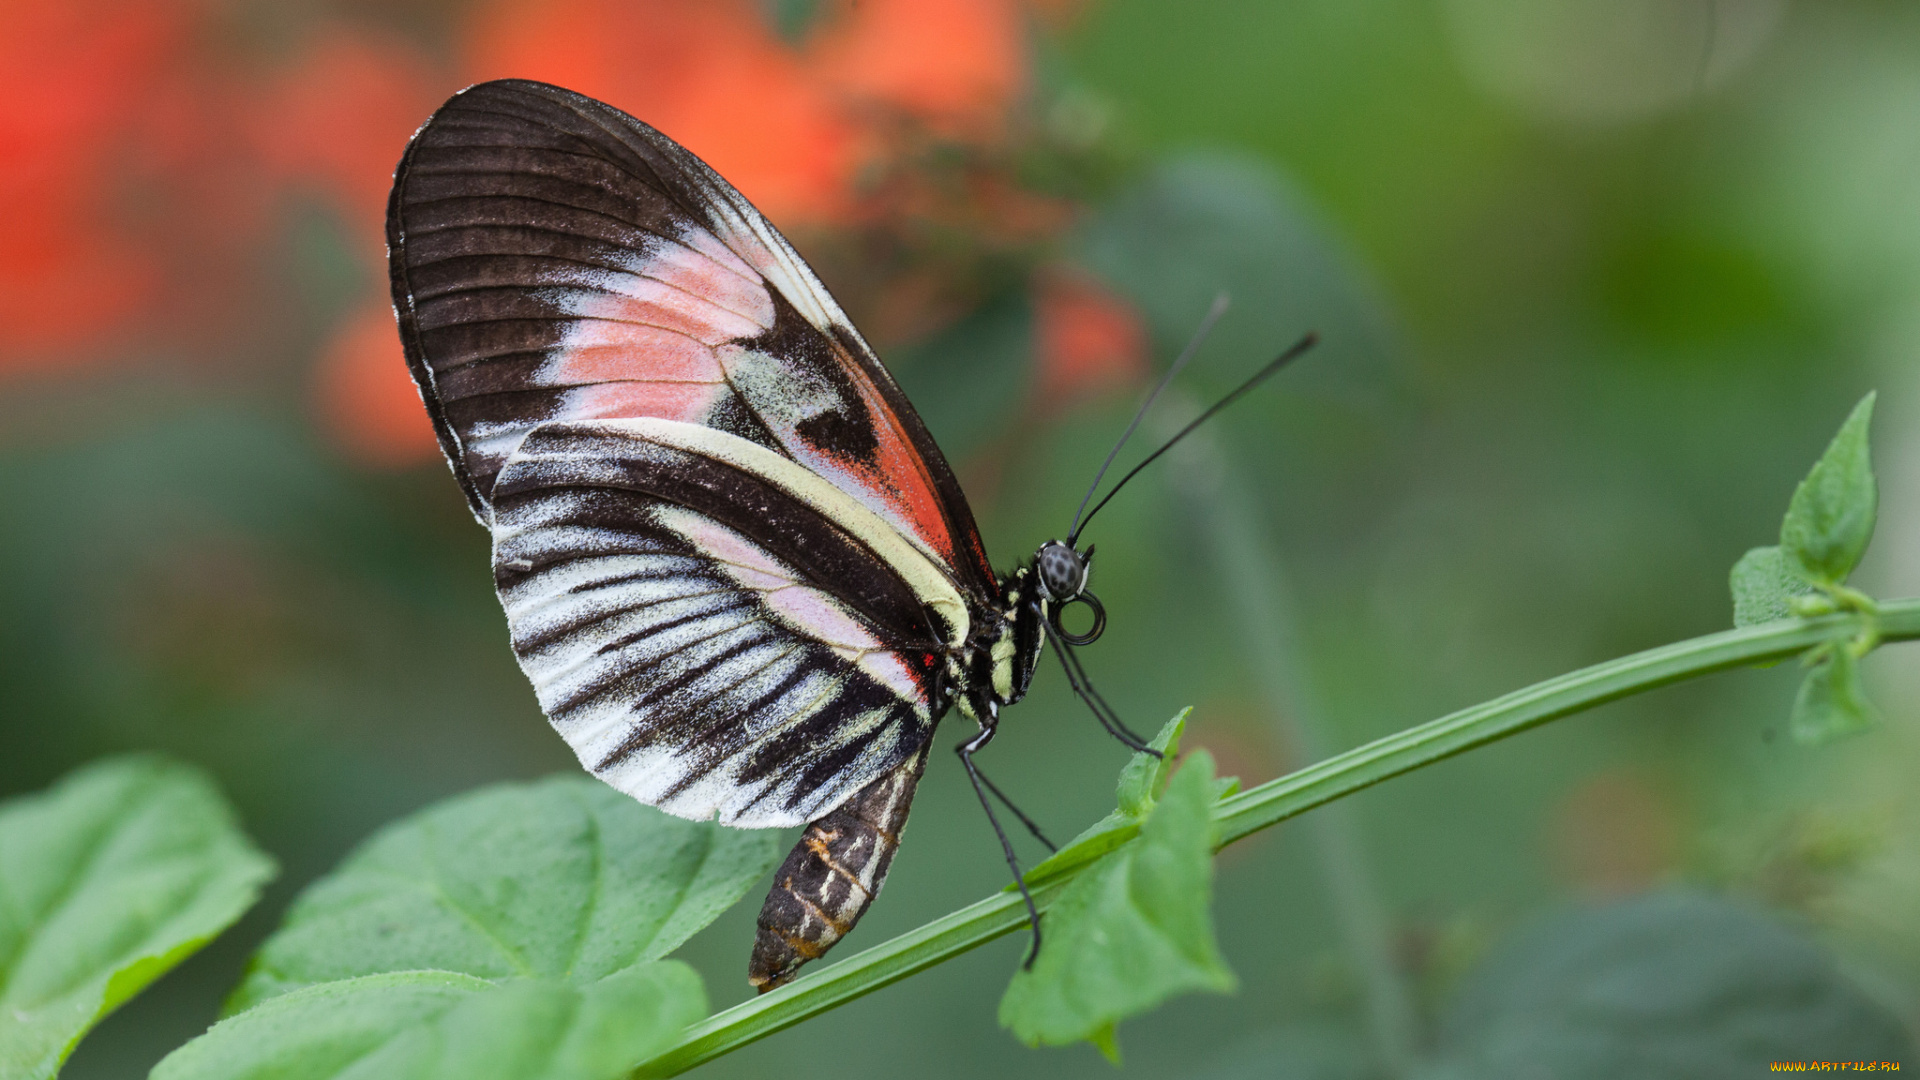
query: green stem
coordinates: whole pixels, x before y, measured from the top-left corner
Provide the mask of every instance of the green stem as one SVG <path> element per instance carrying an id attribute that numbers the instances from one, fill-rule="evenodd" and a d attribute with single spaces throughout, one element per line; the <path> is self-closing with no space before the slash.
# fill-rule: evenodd
<path id="1" fill-rule="evenodd" d="M 1704 636 L 1641 652 L 1555 678 L 1381 739 L 1224 800 L 1216 810 L 1223 845 L 1380 781 L 1567 715 L 1683 680 L 1733 668 L 1787 658 L 1832 639 L 1837 631 L 1854 626 L 1858 616 L 1838 614 L 1815 619 L 1778 622 Z M 1882 641 L 1920 639 L 1920 598 L 1882 602 L 1879 620 Z"/>
<path id="2" fill-rule="evenodd" d="M 1172 462 L 1180 494 L 1193 513 L 1223 589 L 1226 608 L 1237 616 L 1237 638 L 1283 744 L 1294 747 L 1306 760 L 1320 760 L 1329 751 L 1324 712 L 1302 659 L 1294 602 L 1284 565 L 1250 511 L 1259 502 L 1238 489 L 1231 462 L 1206 431 L 1199 431 L 1175 450 Z M 1307 820 L 1333 919 L 1365 990 L 1367 1027 L 1385 1080 L 1400 1080 L 1416 1072 L 1421 1020 L 1408 982 L 1394 960 L 1392 918 L 1377 886 L 1359 822 L 1348 804 L 1331 805 Z M 1195 403 L 1172 396 L 1162 407 L 1167 439 L 1201 411 Z"/>
<path id="3" fill-rule="evenodd" d="M 1837 631 L 1852 626 L 1857 616 L 1839 613 L 1815 619 L 1784 621 L 1704 636 L 1641 652 L 1564 675 L 1375 741 L 1225 799 L 1215 810 L 1222 846 L 1378 782 L 1564 716 L 1665 685 L 1727 669 L 1787 658 L 1833 638 Z M 1003 891 L 774 991 L 717 1013 L 690 1027 L 676 1046 L 638 1068 L 637 1077 L 672 1076 L 916 973 L 1024 926 L 1026 914 L 1017 893 Z M 1884 641 L 1920 639 L 1920 598 L 1880 603 L 1879 632 Z M 1035 902 L 1044 909 L 1090 859 L 1051 861 L 1059 867 L 1033 888 Z M 1104 850 L 1112 847 L 1113 837 L 1095 837 Z"/>

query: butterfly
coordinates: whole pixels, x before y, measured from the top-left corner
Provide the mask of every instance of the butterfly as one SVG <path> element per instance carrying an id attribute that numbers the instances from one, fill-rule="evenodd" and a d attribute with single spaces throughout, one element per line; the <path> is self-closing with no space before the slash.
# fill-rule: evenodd
<path id="1" fill-rule="evenodd" d="M 939 721 L 953 709 L 978 729 L 956 749 L 991 820 L 991 785 L 972 759 L 994 737 L 1001 709 L 1020 701 L 1050 640 L 1075 691 L 1123 743 L 1145 749 L 1092 688 L 1071 649 L 1099 637 L 1106 615 L 1087 586 L 1093 548 L 1053 539 L 1006 575 L 995 574 L 954 473 L 905 395 L 809 267 L 735 188 L 669 137 L 605 103 L 547 84 L 509 79 L 476 85 L 450 98 L 413 137 L 396 171 L 387 224 L 393 298 L 408 365 L 474 516 L 491 531 L 493 572 L 514 652 L 546 715 L 589 771 L 617 789 L 673 815 L 748 828 L 804 826 L 760 913 L 749 978 L 762 992 L 784 982 L 849 932 L 883 886 Z M 1087 633 L 1068 633 L 1061 613 L 1085 603 L 1095 619 Z M 1013 848 L 993 823 L 1018 883 Z"/>

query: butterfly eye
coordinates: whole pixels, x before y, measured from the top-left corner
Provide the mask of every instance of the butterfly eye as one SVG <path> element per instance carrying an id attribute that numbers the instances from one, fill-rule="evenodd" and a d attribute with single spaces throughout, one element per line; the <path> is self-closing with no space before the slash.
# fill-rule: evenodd
<path id="1" fill-rule="evenodd" d="M 1084 646 L 1092 643 L 1103 634 L 1107 622 L 1103 606 L 1092 593 L 1083 591 L 1063 602 L 1049 605 L 1048 618 L 1053 629 L 1063 641 L 1072 646 Z M 1062 613 L 1074 603 L 1083 603 L 1089 607 L 1093 616 L 1093 624 L 1085 634 L 1076 635 L 1066 630 L 1062 623 Z"/>
<path id="2" fill-rule="evenodd" d="M 1047 598 L 1063 602 L 1071 601 L 1081 593 L 1086 584 L 1088 567 L 1083 556 L 1058 541 L 1049 541 L 1036 552 L 1036 570 Z"/>

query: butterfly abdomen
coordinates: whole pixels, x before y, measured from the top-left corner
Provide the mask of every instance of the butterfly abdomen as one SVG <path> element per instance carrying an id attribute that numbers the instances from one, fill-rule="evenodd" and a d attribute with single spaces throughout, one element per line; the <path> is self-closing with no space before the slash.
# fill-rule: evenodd
<path id="1" fill-rule="evenodd" d="M 853 928 L 884 884 L 928 753 L 925 745 L 920 752 L 855 794 L 837 809 L 809 824 L 779 869 L 758 920 L 758 932 L 750 960 L 749 981 L 762 993 L 790 980 L 802 965 L 821 956 Z"/>

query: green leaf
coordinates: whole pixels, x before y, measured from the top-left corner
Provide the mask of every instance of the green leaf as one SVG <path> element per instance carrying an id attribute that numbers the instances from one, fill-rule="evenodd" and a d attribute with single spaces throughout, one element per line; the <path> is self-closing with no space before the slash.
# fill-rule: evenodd
<path id="1" fill-rule="evenodd" d="M 1781 546 L 1790 567 L 1813 584 L 1840 585 L 1859 562 L 1873 533 L 1877 510 L 1877 491 L 1871 467 L 1869 429 L 1875 394 L 1869 393 L 1854 409 L 1824 454 L 1794 493 L 1781 529 Z"/>
<path id="2" fill-rule="evenodd" d="M 1140 821 L 1115 809 L 1026 873 L 1025 879 L 1030 888 L 1067 873 L 1094 861 L 1119 848 L 1136 837 L 1139 832 Z M 1002 891 L 1016 891 L 1010 883 Z"/>
<path id="3" fill-rule="evenodd" d="M 1558 916 L 1516 937 L 1467 978 L 1440 1027 L 1440 1067 L 1418 1074 L 1425 1080 L 1524 1080 L 1538 1076 L 1567 1080 L 1738 1080 L 1763 1072 L 1773 1060 L 1913 1060 L 1915 1049 L 1900 1020 L 1850 981 L 1826 951 L 1788 927 L 1743 906 L 1693 892 L 1666 892 Z"/>
<path id="4" fill-rule="evenodd" d="M 222 1022 L 165 1058 L 153 1071 L 151 1080 L 613 1080 L 665 1047 L 707 1009 L 698 974 L 675 960 L 636 965 L 599 981 L 577 986 L 551 979 L 526 979 L 497 984 L 455 973 L 423 971 L 390 973 L 322 984 L 287 993 Z"/>
<path id="5" fill-rule="evenodd" d="M 1167 722 L 1148 745 L 1163 752 L 1163 758 L 1136 752 L 1123 769 L 1116 789 L 1118 808 L 1027 872 L 1025 879 L 1031 887 L 1089 863 L 1124 845 L 1138 834 L 1140 825 L 1166 781 L 1170 762 L 1175 758 L 1191 706 Z M 1217 793 L 1237 788 L 1237 778 L 1225 778 L 1217 783 Z"/>
<path id="6" fill-rule="evenodd" d="M 1121 813 L 1134 818 L 1145 818 L 1165 788 L 1172 764 L 1177 757 L 1185 723 L 1191 711 L 1189 706 L 1167 722 L 1148 745 L 1161 756 L 1137 751 L 1122 769 L 1116 791 L 1117 806 Z"/>
<path id="7" fill-rule="evenodd" d="M 559 777 L 531 784 L 493 786 L 436 805 L 384 829 L 301 897 L 280 929 L 264 944 L 227 1010 L 231 1013 L 302 986 L 386 972 L 432 969 L 486 978 L 545 977 L 582 985 L 634 964 L 663 957 L 737 901 L 778 860 L 784 848 L 778 831 L 734 829 L 667 816 L 587 777 Z"/>
<path id="8" fill-rule="evenodd" d="M 1111 1026 L 1181 993 L 1198 990 L 1229 992 L 1236 982 L 1219 955 L 1211 923 L 1213 761 L 1205 751 L 1197 751 L 1173 777 L 1142 827 L 1137 839 L 1103 857 L 1068 884 L 1042 920 L 1043 944 L 1032 968 L 1017 971 L 999 1007 L 1000 1023 L 1029 1045 L 1061 1045 L 1088 1039 L 1117 1055 Z"/>
<path id="9" fill-rule="evenodd" d="M 1790 716 L 1789 727 L 1795 740 L 1806 745 L 1819 745 L 1869 729 L 1878 723 L 1878 713 L 1866 695 L 1860 679 L 1858 660 L 1843 641 L 1834 643 L 1827 659 L 1809 671 L 1800 688 Z"/>
<path id="10" fill-rule="evenodd" d="M 1777 545 L 1750 549 L 1733 567 L 1729 578 L 1734 605 L 1734 625 L 1741 628 L 1786 618 L 1793 614 L 1789 603 L 1794 597 L 1811 594 L 1818 591 L 1790 567 L 1782 550 Z"/>
<path id="11" fill-rule="evenodd" d="M 156 757 L 138 756 L 98 762 L 71 774 L 47 791 L 0 804 L 0 1080 L 40 1080 L 53 1076 L 82 1036 L 99 1020 L 211 940 L 252 906 L 275 867 L 237 828 L 231 809 L 209 779 L 195 768 Z"/>
<path id="12" fill-rule="evenodd" d="M 1090 1034 L 1087 1039 L 1112 1065 L 1119 1066 L 1123 1064 L 1122 1055 L 1117 1039 L 1117 1022 L 1109 1021 Z"/>

